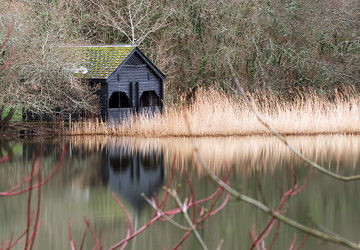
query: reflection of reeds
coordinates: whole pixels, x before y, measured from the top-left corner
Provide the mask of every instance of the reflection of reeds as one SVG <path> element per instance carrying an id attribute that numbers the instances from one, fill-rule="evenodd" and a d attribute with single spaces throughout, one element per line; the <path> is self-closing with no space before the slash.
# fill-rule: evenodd
<path id="1" fill-rule="evenodd" d="M 279 141 L 274 137 L 251 136 L 244 137 L 206 137 L 193 139 L 195 142 L 202 156 L 213 170 L 220 171 L 224 165 L 235 165 L 235 169 L 242 172 L 249 172 L 256 168 L 262 171 L 273 171 L 278 167 L 287 165 L 291 163 L 300 163 L 301 161 L 293 154 Z M 75 147 L 83 147 L 89 150 L 96 148 L 112 147 L 116 145 L 126 147 L 127 149 L 145 153 L 151 151 L 162 152 L 167 166 L 170 167 L 176 153 L 177 169 L 184 169 L 190 165 L 194 166 L 193 149 L 191 141 L 186 138 L 157 138 L 119 137 L 73 137 L 72 142 Z M 360 136 L 334 135 L 320 135 L 316 136 L 296 136 L 288 138 L 289 142 L 297 148 L 305 155 L 318 163 L 327 164 L 331 162 L 336 162 L 336 165 L 331 166 L 334 170 L 338 171 L 340 166 L 345 166 L 355 168 L 358 160 L 358 153 L 360 149 Z M 197 169 L 200 173 L 202 169 Z"/>
<path id="2" fill-rule="evenodd" d="M 142 114 L 131 118 L 114 128 L 105 123 L 92 121 L 75 123 L 72 129 L 72 135 L 107 135 L 156 137 L 179 136 L 190 136 L 184 120 L 184 112 L 186 112 L 192 129 L 192 136 L 217 136 L 240 135 L 269 134 L 256 119 L 243 100 L 231 97 L 213 90 L 199 90 L 195 102 L 185 107 L 170 106 L 165 109 L 163 114 L 150 117 Z M 264 119 L 268 121 L 272 127 L 282 134 L 294 135 L 301 134 L 360 133 L 360 98 L 356 90 L 345 90 L 346 94 L 336 95 L 331 99 L 319 96 L 314 93 L 301 95 L 290 101 L 267 93 L 257 93 L 252 96 L 259 105 L 259 112 Z"/>

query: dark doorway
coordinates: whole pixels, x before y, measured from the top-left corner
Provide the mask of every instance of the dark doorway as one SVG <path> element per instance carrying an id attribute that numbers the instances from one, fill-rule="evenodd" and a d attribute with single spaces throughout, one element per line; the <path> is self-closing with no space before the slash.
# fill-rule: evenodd
<path id="1" fill-rule="evenodd" d="M 140 107 L 144 107 L 159 106 L 159 98 L 156 92 L 154 91 L 144 91 L 140 98 Z"/>
<path id="2" fill-rule="evenodd" d="M 110 97 L 109 100 L 109 108 L 131 108 L 132 106 L 130 99 L 128 97 L 125 92 L 113 92 Z"/>

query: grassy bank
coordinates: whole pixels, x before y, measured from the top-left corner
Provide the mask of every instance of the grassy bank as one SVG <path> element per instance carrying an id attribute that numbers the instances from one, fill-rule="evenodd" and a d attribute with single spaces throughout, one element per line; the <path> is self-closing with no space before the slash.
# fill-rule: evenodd
<path id="1" fill-rule="evenodd" d="M 136 115 L 119 125 L 113 126 L 106 123 L 94 121 L 80 122 L 73 124 L 71 135 L 103 135 L 126 136 L 161 137 L 179 136 L 221 136 L 244 135 L 265 135 L 269 133 L 258 121 L 242 99 L 223 94 L 213 90 L 199 90 L 194 103 L 187 105 L 166 107 L 162 115 L 156 115 L 152 117 L 142 114 Z M 320 96 L 310 91 L 292 98 L 279 97 L 268 92 L 255 93 L 250 96 L 257 105 L 259 112 L 268 123 L 279 132 L 286 135 L 305 135 L 339 133 L 360 133 L 360 100 L 359 93 L 351 88 L 337 94 L 332 97 Z M 191 133 L 186 124 L 186 116 L 191 128 Z"/>

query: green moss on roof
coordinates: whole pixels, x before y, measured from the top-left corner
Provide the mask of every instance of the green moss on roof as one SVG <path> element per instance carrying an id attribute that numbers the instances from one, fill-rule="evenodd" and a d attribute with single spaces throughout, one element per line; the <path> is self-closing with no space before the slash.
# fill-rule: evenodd
<path id="1" fill-rule="evenodd" d="M 70 53 L 65 57 L 69 58 L 69 70 L 77 77 L 85 79 L 105 79 L 111 75 L 115 70 L 135 48 L 134 46 L 130 46 L 126 45 L 123 46 L 119 45 L 114 46 L 79 46 L 65 47 L 66 53 Z"/>

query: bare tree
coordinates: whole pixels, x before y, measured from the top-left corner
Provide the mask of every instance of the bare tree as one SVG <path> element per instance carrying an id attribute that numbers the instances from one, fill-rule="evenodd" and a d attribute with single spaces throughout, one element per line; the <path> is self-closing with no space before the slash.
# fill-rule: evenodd
<path id="1" fill-rule="evenodd" d="M 2 116 L 5 109 L 5 108 L 0 102 L 0 128 L 2 127 L 10 121 L 14 114 L 15 110 L 14 108 L 10 108 L 9 112 L 8 113 L 4 119 L 2 119 Z M 0 72 L 1 72 L 7 69 L 12 62 L 15 56 L 15 45 L 13 44 L 11 48 L 10 57 L 9 59 L 5 59 L 1 58 L 2 62 L 3 60 L 4 62 L 3 66 L 0 66 Z M 13 22 L 8 30 L 4 40 L 0 46 L 0 52 L 2 52 L 2 51 L 8 42 L 14 29 L 15 23 L 16 22 Z M 1 54 L 4 55 L 4 53 Z"/>
<path id="2" fill-rule="evenodd" d="M 167 25 L 167 21 L 173 10 L 167 10 L 167 13 L 162 13 L 163 11 L 152 0 L 132 0 L 120 1 L 116 0 L 102 1 L 98 1 L 90 0 L 98 9 L 96 18 L 96 22 L 103 26 L 111 27 L 119 31 L 133 44 L 140 44 L 151 34 L 157 31 Z"/>
<path id="3" fill-rule="evenodd" d="M 30 2 L 18 3 L 17 8 L 13 8 L 10 0 L 6 0 L 7 4 L 0 11 L 0 59 L 0 113 L 5 113 L 6 117 L 2 114 L 0 117 L 4 117 L 0 124 L 4 128 L 17 112 L 30 113 L 38 117 L 45 116 L 43 117 L 61 116 L 70 113 L 97 113 L 97 100 L 94 94 L 97 89 L 91 89 L 87 83 L 74 78 L 72 74 L 66 70 L 64 63 L 64 56 L 59 52 L 54 51 L 54 45 L 62 41 L 69 41 L 68 37 L 64 34 L 65 24 L 56 18 L 45 19 L 33 12 L 29 6 Z M 43 2 L 41 8 L 52 14 L 55 11 L 50 4 Z M 9 29 L 9 24 L 13 21 L 16 25 L 12 24 Z"/>
<path id="4" fill-rule="evenodd" d="M 13 60 L 15 55 L 15 46 L 13 43 L 11 50 L 11 54 L 10 59 L 6 60 L 3 66 L 2 67 L 1 65 L 0 72 L 6 70 L 9 66 Z M 0 46 L 0 51 L 2 51 L 4 47 L 5 47 L 9 40 L 14 29 L 15 23 L 13 22 L 10 27 L 4 40 Z"/>

